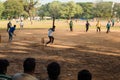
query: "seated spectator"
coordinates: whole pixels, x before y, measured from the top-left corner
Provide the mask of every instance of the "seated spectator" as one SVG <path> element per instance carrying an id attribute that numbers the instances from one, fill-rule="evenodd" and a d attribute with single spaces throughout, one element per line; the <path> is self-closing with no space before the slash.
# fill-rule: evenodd
<path id="1" fill-rule="evenodd" d="M 7 66 L 8 68 L 9 64 L 8 60 L 4 59 L 0 59 L 0 80 L 12 80 L 10 76 L 6 75 L 7 71 Z"/>
<path id="2" fill-rule="evenodd" d="M 13 79 L 16 80 L 21 80 L 26 79 L 24 76 L 25 74 L 25 76 L 35 78 L 32 80 L 39 80 L 35 77 L 33 76 L 35 76 L 34 71 L 35 73 L 35 65 L 36 67 L 35 59 L 33 58 L 28 58 L 24 61 L 23 65 L 24 71 L 24 73 L 18 73 L 14 75 Z M 29 80 L 30 80 L 32 79 L 27 79 Z M 20 76 L 20 79 L 19 78 Z"/>
<path id="3" fill-rule="evenodd" d="M 83 70 L 79 72 L 78 73 L 78 80 L 92 80 L 92 74 L 87 70 Z"/>
<path id="4" fill-rule="evenodd" d="M 31 74 L 29 75 L 34 75 L 36 63 L 34 58 L 27 58 L 24 62 L 23 67 L 24 69 L 24 73 Z"/>
<path id="5" fill-rule="evenodd" d="M 50 63 L 47 67 L 47 71 L 49 78 L 49 80 L 58 80 L 58 76 L 60 75 L 60 66 L 57 62 L 54 62 Z"/>
<path id="6" fill-rule="evenodd" d="M 28 74 L 22 73 L 17 73 L 19 74 L 15 74 L 12 79 L 13 80 L 38 80 L 36 78 Z"/>

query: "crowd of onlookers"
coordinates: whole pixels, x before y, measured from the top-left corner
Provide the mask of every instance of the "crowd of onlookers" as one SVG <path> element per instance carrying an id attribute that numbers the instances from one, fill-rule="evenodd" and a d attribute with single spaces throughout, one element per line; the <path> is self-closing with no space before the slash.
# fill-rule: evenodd
<path id="1" fill-rule="evenodd" d="M 26 58 L 24 62 L 23 61 L 23 66 L 24 72 L 22 73 L 16 73 L 16 74 L 12 76 L 6 75 L 7 71 L 7 67 L 9 66 L 9 61 L 5 59 L 0 59 L 0 80 L 40 80 L 36 78 L 35 75 L 36 60 L 33 58 Z M 59 80 L 59 76 L 61 71 L 61 69 L 60 65 L 56 62 L 51 62 L 53 63 L 48 64 L 47 69 L 48 79 L 46 80 Z M 81 80 L 92 80 L 92 74 L 87 70 L 82 70 L 78 72 L 78 78 L 76 79 Z"/>

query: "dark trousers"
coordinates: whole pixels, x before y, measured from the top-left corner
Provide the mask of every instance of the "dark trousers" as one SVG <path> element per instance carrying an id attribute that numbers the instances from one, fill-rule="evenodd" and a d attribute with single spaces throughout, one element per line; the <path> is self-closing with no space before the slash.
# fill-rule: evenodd
<path id="1" fill-rule="evenodd" d="M 114 27 L 114 23 L 112 23 L 112 27 Z"/>
<path id="2" fill-rule="evenodd" d="M 88 28 L 90 27 L 86 26 L 86 32 L 90 29 Z"/>
<path id="3" fill-rule="evenodd" d="M 100 32 L 101 31 L 100 27 L 97 27 L 97 32 Z"/>
<path id="4" fill-rule="evenodd" d="M 13 35 L 11 32 L 8 32 L 9 36 L 9 41 L 12 41 Z"/>
<path id="5" fill-rule="evenodd" d="M 107 27 L 107 32 L 106 33 L 110 32 L 110 27 Z"/>
<path id="6" fill-rule="evenodd" d="M 70 31 L 73 31 L 73 29 L 71 25 L 70 27 Z"/>
<path id="7" fill-rule="evenodd" d="M 23 27 L 23 25 L 20 25 L 21 30 Z"/>
<path id="8" fill-rule="evenodd" d="M 53 43 L 54 41 L 54 37 L 52 36 L 47 36 L 49 37 L 49 41 L 45 44 Z"/>

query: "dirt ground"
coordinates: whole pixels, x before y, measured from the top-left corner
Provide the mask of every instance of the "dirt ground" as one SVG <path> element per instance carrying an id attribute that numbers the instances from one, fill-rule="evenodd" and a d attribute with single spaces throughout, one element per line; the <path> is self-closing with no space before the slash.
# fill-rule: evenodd
<path id="1" fill-rule="evenodd" d="M 72 32 L 70 32 L 66 29 L 56 29 L 55 34 L 54 32 L 55 40 L 55 41 L 53 45 L 49 45 L 45 48 L 41 43 L 41 38 L 44 37 L 46 42 L 47 40 L 48 42 L 47 33 L 47 29 L 25 29 L 21 30 L 16 30 L 16 35 L 18 36 L 15 36 L 13 42 L 9 43 L 8 42 L 8 36 L 5 30 L 3 30 L 0 32 L 2 36 L 2 42 L 0 45 L 0 58 L 5 58 L 9 60 L 10 61 L 10 65 L 8 69 L 8 75 L 12 75 L 18 72 L 22 72 L 23 71 L 22 64 L 25 58 L 30 57 L 36 58 L 37 62 L 37 65 L 35 73 L 36 73 L 36 76 L 42 80 L 44 80 L 47 78 L 46 65 L 53 61 L 57 61 L 61 66 L 61 69 L 60 80 L 77 80 L 77 75 L 78 71 L 83 69 L 87 69 L 91 72 L 93 76 L 93 80 L 120 80 L 120 31 L 111 31 L 111 33 L 107 34 L 106 34 L 104 29 L 102 33 L 97 33 L 93 30 L 91 30 L 87 33 L 83 31 L 77 29 Z"/>

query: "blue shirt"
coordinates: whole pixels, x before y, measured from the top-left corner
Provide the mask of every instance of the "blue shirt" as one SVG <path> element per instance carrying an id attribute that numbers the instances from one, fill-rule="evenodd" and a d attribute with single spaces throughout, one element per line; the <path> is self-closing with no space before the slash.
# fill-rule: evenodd
<path id="1" fill-rule="evenodd" d="M 15 31 L 15 27 L 10 27 L 9 32 L 12 33 Z"/>

